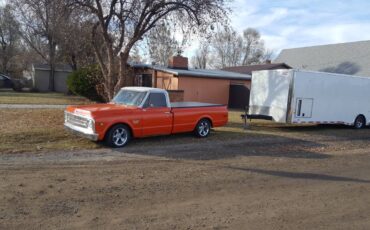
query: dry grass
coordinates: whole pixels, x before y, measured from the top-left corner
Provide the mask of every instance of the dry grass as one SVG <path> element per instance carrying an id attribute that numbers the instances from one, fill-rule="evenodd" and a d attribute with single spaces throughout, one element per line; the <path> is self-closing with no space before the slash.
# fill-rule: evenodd
<path id="1" fill-rule="evenodd" d="M 299 124 L 283 124 L 265 120 L 253 120 L 247 122 L 248 128 L 244 130 L 244 122 L 240 116 L 244 112 L 232 111 L 229 114 L 229 122 L 227 126 L 215 129 L 221 132 L 220 138 L 235 137 L 239 137 L 264 136 L 268 135 L 269 136 L 284 137 L 303 140 L 306 139 L 317 139 L 317 140 L 329 138 L 348 140 L 370 139 L 370 130 L 367 128 L 360 130 L 355 129 L 350 126 L 340 125 L 315 125 L 309 124 L 305 125 Z"/>
<path id="2" fill-rule="evenodd" d="M 68 150 L 89 149 L 102 148 L 102 145 L 70 134 L 63 130 L 63 110 L 51 109 L 36 110 L 32 109 L 6 109 L 0 111 L 0 153 L 33 152 L 45 152 L 53 150 Z M 253 120 L 249 129 L 244 129 L 243 122 L 240 116 L 242 112 L 233 111 L 229 113 L 229 122 L 227 126 L 215 129 L 211 136 L 206 139 L 207 142 L 218 141 L 226 141 L 243 138 L 261 138 L 269 136 L 283 137 L 297 139 L 324 139 L 328 137 L 346 140 L 354 138 L 370 138 L 370 133 L 368 129 L 360 130 L 355 130 L 348 127 L 340 126 L 299 126 L 279 124 L 268 121 Z M 191 134 L 181 134 L 168 136 L 153 137 L 136 140 L 135 139 L 131 146 L 171 145 L 202 142 L 206 141 L 195 137 Z"/>
<path id="3" fill-rule="evenodd" d="M 18 109 L 14 110 L 10 109 L 0 110 L 0 153 L 23 152 L 35 152 L 53 150 L 90 149 L 100 147 L 96 143 L 71 135 L 64 131 L 63 124 L 64 115 L 63 110 L 32 110 Z"/>
<path id="4" fill-rule="evenodd" d="M 104 147 L 102 145 L 68 133 L 63 129 L 63 110 L 55 109 L 6 109 L 0 111 L 0 153 L 36 152 L 44 152 L 52 150 L 68 150 L 91 149 Z M 217 128 L 207 141 L 220 140 L 228 140 L 242 137 L 247 133 L 243 128 L 239 113 L 230 112 L 230 123 L 227 127 Z M 181 134 L 177 135 L 165 136 L 147 138 L 136 141 L 133 145 L 148 146 L 158 144 L 168 145 L 201 142 L 205 140 L 194 137 L 192 134 Z"/>
<path id="5" fill-rule="evenodd" d="M 0 93 L 0 104 L 53 104 L 60 105 L 79 104 L 83 104 L 92 103 L 87 99 L 82 97 L 76 96 L 70 96 L 60 93 L 40 93 L 22 92 L 18 92 L 7 90 L 6 91 L 2 90 Z"/>

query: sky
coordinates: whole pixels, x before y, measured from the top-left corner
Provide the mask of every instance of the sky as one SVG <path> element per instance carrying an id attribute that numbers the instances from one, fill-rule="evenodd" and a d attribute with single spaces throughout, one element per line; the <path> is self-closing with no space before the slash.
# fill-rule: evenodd
<path id="1" fill-rule="evenodd" d="M 268 47 L 277 51 L 286 48 L 302 47 L 316 45 L 357 41 L 370 39 L 370 22 L 370 0 L 354 0 L 350 1 L 336 0 L 254 0 L 235 0 L 232 5 L 233 12 L 231 16 L 232 25 L 241 32 L 244 28 L 253 27 L 259 30 Z"/>
<path id="2" fill-rule="evenodd" d="M 274 50 L 275 54 L 279 53 L 281 49 L 338 43 L 366 40 L 370 40 L 370 0 L 303 0 L 234 0 L 231 4 L 232 12 L 230 16 L 232 26 L 240 33 L 249 26 L 259 30 L 265 42 L 267 48 Z M 194 45 L 186 50 L 186 53 L 190 54 L 194 52 Z"/>
<path id="3" fill-rule="evenodd" d="M 249 27 L 255 28 L 259 30 L 268 49 L 272 49 L 276 55 L 283 49 L 337 43 L 366 40 L 370 40 L 370 0 L 269 0 L 228 0 L 232 11 L 230 15 L 231 24 L 240 34 L 245 29 Z M 193 56 L 198 45 L 198 41 L 194 40 L 185 48 L 184 55 L 189 57 Z M 0 5 L 4 4 L 5 0 L 0 0 Z"/>

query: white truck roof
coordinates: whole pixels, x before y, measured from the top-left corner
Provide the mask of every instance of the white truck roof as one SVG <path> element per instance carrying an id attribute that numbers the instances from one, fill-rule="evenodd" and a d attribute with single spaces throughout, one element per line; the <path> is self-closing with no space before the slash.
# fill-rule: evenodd
<path id="1" fill-rule="evenodd" d="M 140 92 L 144 92 L 148 94 L 147 95 L 143 101 L 144 102 L 146 101 L 149 95 L 149 93 L 161 93 L 165 95 L 167 107 L 171 107 L 169 95 L 167 91 L 163 89 L 158 88 L 146 87 L 124 87 L 120 89 L 123 90 L 131 90 Z"/>
<path id="2" fill-rule="evenodd" d="M 131 90 L 143 92 L 163 92 L 161 93 L 166 92 L 167 94 L 167 91 L 163 89 L 158 88 L 146 87 L 124 87 L 121 89 L 126 89 Z"/>

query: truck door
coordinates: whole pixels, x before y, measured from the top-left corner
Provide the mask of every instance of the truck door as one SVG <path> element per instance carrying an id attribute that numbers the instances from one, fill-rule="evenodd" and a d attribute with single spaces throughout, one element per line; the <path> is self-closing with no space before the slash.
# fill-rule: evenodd
<path id="1" fill-rule="evenodd" d="M 171 108 L 167 106 L 167 102 L 165 94 L 161 93 L 150 93 L 144 106 L 142 116 L 142 130 L 144 136 L 161 135 L 171 134 L 172 128 L 172 121 L 173 117 L 171 112 Z"/>
<path id="2" fill-rule="evenodd" d="M 310 118 L 312 117 L 313 99 L 311 98 L 297 98 L 296 103 L 295 113 L 295 117 L 300 118 Z"/>

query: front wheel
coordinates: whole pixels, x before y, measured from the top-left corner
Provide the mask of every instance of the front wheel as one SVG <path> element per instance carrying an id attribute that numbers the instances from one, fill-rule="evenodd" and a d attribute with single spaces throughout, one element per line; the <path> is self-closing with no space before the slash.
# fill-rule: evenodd
<path id="1" fill-rule="evenodd" d="M 118 148 L 123 147 L 130 141 L 131 137 L 131 132 L 128 126 L 127 125 L 119 124 L 112 127 L 107 134 L 106 139 L 106 144 L 114 148 Z"/>
<path id="2" fill-rule="evenodd" d="M 210 134 L 211 124 L 209 120 L 207 119 L 201 119 L 196 126 L 194 131 L 196 136 L 203 138 L 208 136 Z"/>
<path id="3" fill-rule="evenodd" d="M 362 115 L 360 115 L 356 117 L 354 124 L 354 128 L 359 129 L 361 129 L 365 127 L 366 125 L 366 120 L 364 116 Z"/>

